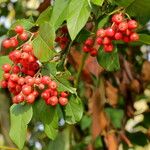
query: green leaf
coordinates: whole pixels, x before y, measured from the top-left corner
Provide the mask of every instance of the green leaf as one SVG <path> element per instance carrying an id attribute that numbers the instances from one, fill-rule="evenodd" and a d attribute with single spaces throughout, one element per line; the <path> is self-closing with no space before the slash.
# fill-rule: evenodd
<path id="1" fill-rule="evenodd" d="M 80 98 L 78 97 L 73 96 L 75 95 L 71 95 L 69 98 L 69 103 L 66 105 L 65 110 L 65 118 L 67 123 L 70 124 L 75 124 L 75 123 L 80 121 L 82 117 L 83 113 L 83 106 Z"/>
<path id="2" fill-rule="evenodd" d="M 0 59 L 0 79 L 1 81 L 3 77 L 3 73 L 2 66 L 7 63 L 10 64 L 12 64 L 12 62 L 9 58 L 8 56 L 1 56 Z"/>
<path id="3" fill-rule="evenodd" d="M 123 118 L 124 114 L 124 113 L 122 109 L 108 108 L 106 108 L 105 111 L 110 119 L 110 120 L 116 129 L 117 128 L 121 128 L 122 124 L 121 125 L 122 121 Z"/>
<path id="4" fill-rule="evenodd" d="M 27 30 L 31 29 L 34 25 L 35 27 L 35 24 L 28 19 L 20 19 L 18 20 L 12 24 L 12 25 L 10 29 L 11 30 L 13 30 L 17 25 L 21 25 Z"/>
<path id="5" fill-rule="evenodd" d="M 99 51 L 97 58 L 99 64 L 108 71 L 115 71 L 119 69 L 120 69 L 119 59 L 117 49 L 116 47 L 113 52 L 109 53 L 104 52 L 102 48 L 100 48 Z"/>
<path id="6" fill-rule="evenodd" d="M 55 35 L 55 31 L 53 27 L 53 26 L 46 22 L 44 23 L 40 26 L 40 28 L 39 33 L 37 37 L 33 40 L 34 53 L 37 58 L 42 62 L 46 62 L 54 57 L 55 53 L 54 49 L 53 51 L 54 45 Z"/>
<path id="7" fill-rule="evenodd" d="M 70 35 L 72 40 L 74 40 L 75 39 L 77 35 L 80 31 L 85 25 L 90 15 L 90 13 L 91 11 L 87 0 L 83 0 L 79 2 L 79 0 L 71 0 L 70 5 L 69 3 L 69 7 L 67 19 L 67 25 L 69 32 Z"/>
<path id="8" fill-rule="evenodd" d="M 45 104 L 44 100 L 40 99 L 35 105 L 34 109 L 35 109 L 34 113 L 36 113 L 36 114 L 42 122 L 44 125 L 44 130 L 46 134 L 50 139 L 54 140 L 56 137 L 58 133 L 58 116 L 56 107 L 49 106 Z"/>
<path id="9" fill-rule="evenodd" d="M 82 118 L 81 123 L 81 129 L 84 130 L 90 127 L 92 122 L 91 117 L 90 117 L 86 115 L 85 114 Z"/>
<path id="10" fill-rule="evenodd" d="M 150 9 L 149 0 L 116 0 L 117 4 L 120 6 L 126 7 L 126 12 L 130 15 L 136 17 L 140 23 L 144 25 L 144 24 L 148 22 L 150 17 Z"/>
<path id="11" fill-rule="evenodd" d="M 57 63 L 53 62 L 51 62 L 47 64 L 43 69 L 43 73 L 51 76 L 53 80 L 55 80 L 57 82 L 58 86 L 58 91 L 67 91 L 73 94 L 76 94 L 76 88 L 73 88 L 70 83 L 69 80 L 69 78 L 71 75 L 69 71 L 61 72 L 57 72 L 56 66 L 57 68 Z"/>
<path id="12" fill-rule="evenodd" d="M 24 145 L 26 138 L 27 126 L 30 121 L 32 117 L 33 112 L 32 110 L 32 106 L 30 105 L 29 105 L 16 104 L 12 105 L 10 109 L 10 113 L 11 125 L 10 132 L 9 134 L 14 143 L 20 148 L 18 149 L 22 149 Z"/>
<path id="13" fill-rule="evenodd" d="M 52 14 L 50 19 L 50 23 L 54 25 L 56 31 L 59 27 L 63 22 L 66 18 L 67 12 L 69 1 L 70 0 L 56 0 L 53 7 Z"/>
<path id="14" fill-rule="evenodd" d="M 44 23 L 45 21 L 49 22 L 50 20 L 51 15 L 52 11 L 52 7 L 50 5 L 48 8 L 41 13 L 36 22 L 36 24 L 40 25 Z"/>
<path id="15" fill-rule="evenodd" d="M 104 0 L 91 0 L 92 3 L 99 6 L 102 6 L 104 2 Z"/>
<path id="16" fill-rule="evenodd" d="M 82 29 L 77 37 L 77 40 L 76 41 L 80 43 L 80 42 L 84 42 L 91 34 L 90 32 L 85 29 L 83 29 L 83 31 Z"/>
<path id="17" fill-rule="evenodd" d="M 139 34 L 140 38 L 139 41 L 145 44 L 148 44 L 149 46 L 150 42 L 150 35 L 144 34 Z"/>
<path id="18" fill-rule="evenodd" d="M 98 24 L 98 28 L 102 28 L 108 23 L 109 17 L 110 16 L 105 16 L 104 18 L 100 19 L 99 23 Z"/>

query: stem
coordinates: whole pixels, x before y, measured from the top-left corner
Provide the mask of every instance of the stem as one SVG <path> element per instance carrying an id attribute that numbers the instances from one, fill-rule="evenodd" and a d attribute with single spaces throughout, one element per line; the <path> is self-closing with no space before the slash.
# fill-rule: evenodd
<path id="1" fill-rule="evenodd" d="M 75 86 L 77 89 L 79 82 L 80 76 L 85 63 L 85 61 L 87 57 L 87 53 L 84 53 L 82 59 L 81 63 L 79 67 L 79 70 L 78 70 L 76 79 Z"/>
<path id="2" fill-rule="evenodd" d="M 111 15 L 116 13 L 117 12 L 121 11 L 123 8 L 124 7 L 119 7 L 119 8 L 115 10 L 110 13 L 108 13 L 108 16 L 112 16 Z"/>
<path id="3" fill-rule="evenodd" d="M 131 20 L 131 16 L 130 18 L 129 14 L 125 13 L 125 15 L 129 18 L 127 19 Z"/>
<path id="4" fill-rule="evenodd" d="M 19 150 L 17 148 L 13 148 L 4 146 L 0 146 L 0 149 L 7 150 Z"/>

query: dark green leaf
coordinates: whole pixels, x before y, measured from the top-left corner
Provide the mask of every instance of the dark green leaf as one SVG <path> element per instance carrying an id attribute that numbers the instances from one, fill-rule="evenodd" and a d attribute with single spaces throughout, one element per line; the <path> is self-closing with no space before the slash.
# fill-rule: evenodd
<path id="1" fill-rule="evenodd" d="M 3 73 L 2 66 L 7 63 L 10 64 L 12 64 L 12 62 L 9 58 L 8 56 L 1 56 L 0 59 L 0 79 L 1 81 L 3 77 Z"/>
<path id="2" fill-rule="evenodd" d="M 120 6 L 127 7 L 131 5 L 135 0 L 115 0 L 114 2 Z"/>
<path id="3" fill-rule="evenodd" d="M 99 6 L 102 6 L 104 2 L 104 0 L 91 0 L 92 3 Z"/>
<path id="4" fill-rule="evenodd" d="M 50 20 L 51 15 L 52 11 L 52 7 L 50 5 L 48 8 L 41 13 L 36 22 L 36 24 L 40 25 L 44 23 L 45 21 L 49 22 Z"/>
<path id="5" fill-rule="evenodd" d="M 91 117 L 89 117 L 85 115 L 82 117 L 81 123 L 81 127 L 83 131 L 84 130 L 90 127 L 92 122 Z"/>
<path id="6" fill-rule="evenodd" d="M 46 22 L 44 23 L 40 26 L 40 28 L 39 33 L 37 37 L 33 40 L 34 53 L 37 58 L 42 62 L 45 62 L 53 58 L 55 54 L 55 51 L 53 50 L 54 46 L 55 32 L 55 31 L 53 27 L 53 26 Z"/>
<path id="7" fill-rule="evenodd" d="M 11 124 L 10 132 L 9 134 L 14 143 L 20 148 L 18 149 L 22 149 L 24 145 L 26 138 L 27 126 L 30 121 L 32 117 L 33 112 L 32 111 L 32 107 L 31 105 L 13 104 L 15 105 L 11 106 L 10 110 L 10 114 Z"/>
<path id="8" fill-rule="evenodd" d="M 99 19 L 98 28 L 102 28 L 107 24 L 109 20 L 109 16 L 105 16 L 105 17 L 100 20 Z"/>
<path id="9" fill-rule="evenodd" d="M 122 121 L 123 118 L 124 114 L 124 113 L 122 109 L 108 108 L 106 108 L 105 111 L 110 119 L 110 120 L 116 129 L 117 128 L 121 128 L 122 124 L 121 125 Z"/>
<path id="10" fill-rule="evenodd" d="M 74 97 L 76 96 L 72 95 L 69 97 L 69 102 L 66 106 L 65 108 L 65 112 L 66 122 L 69 124 L 75 124 L 75 123 L 80 121 L 82 117 L 83 113 L 83 106 L 81 101 L 79 97 Z"/>
<path id="11" fill-rule="evenodd" d="M 97 58 L 99 64 L 108 71 L 115 71 L 119 69 L 120 69 L 119 59 L 117 49 L 116 47 L 113 52 L 109 53 L 104 52 L 102 48 L 100 48 L 99 51 Z"/>
<path id="12" fill-rule="evenodd" d="M 53 7 L 52 14 L 50 19 L 50 23 L 54 25 L 56 31 L 59 27 L 63 22 L 66 18 L 67 12 L 69 1 L 70 0 L 56 0 Z"/>
<path id="13" fill-rule="evenodd" d="M 140 38 L 139 41 L 145 44 L 148 44 L 149 46 L 150 42 L 150 35 L 144 34 L 139 34 Z"/>
<path id="14" fill-rule="evenodd" d="M 80 35 L 78 36 L 76 41 L 80 43 L 80 42 L 84 42 L 90 35 L 91 33 L 85 29 L 81 30 L 82 31 L 78 34 Z"/>
<path id="15" fill-rule="evenodd" d="M 70 5 L 69 3 L 69 7 L 67 19 L 67 25 L 69 32 L 70 35 L 72 40 L 74 40 L 75 39 L 77 35 L 80 31 L 85 25 L 90 15 L 90 13 L 91 11 L 87 0 L 83 0 L 79 2 L 78 0 L 71 0 Z"/>

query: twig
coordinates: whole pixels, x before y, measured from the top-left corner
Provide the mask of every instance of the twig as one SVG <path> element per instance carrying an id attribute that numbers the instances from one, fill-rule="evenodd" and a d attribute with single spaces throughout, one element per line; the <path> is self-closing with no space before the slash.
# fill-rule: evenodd
<path id="1" fill-rule="evenodd" d="M 125 143 L 130 147 L 133 147 L 132 143 L 130 141 L 125 134 L 121 133 L 120 132 L 120 136 Z"/>
<path id="2" fill-rule="evenodd" d="M 0 149 L 7 150 L 19 150 L 17 148 L 13 148 L 5 146 L 0 146 Z"/>

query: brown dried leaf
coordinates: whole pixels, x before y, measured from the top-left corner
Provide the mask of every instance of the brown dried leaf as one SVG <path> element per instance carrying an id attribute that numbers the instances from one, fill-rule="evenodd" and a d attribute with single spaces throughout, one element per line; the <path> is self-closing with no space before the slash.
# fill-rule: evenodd
<path id="1" fill-rule="evenodd" d="M 142 79 L 145 81 L 150 81 L 150 62 L 146 61 L 143 63 L 142 70 Z"/>

